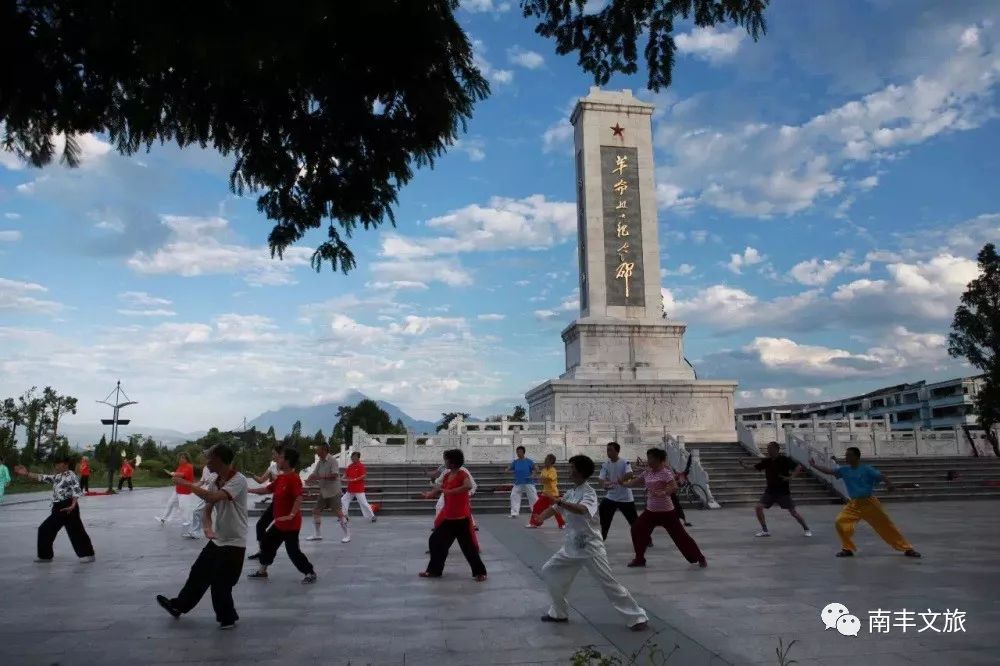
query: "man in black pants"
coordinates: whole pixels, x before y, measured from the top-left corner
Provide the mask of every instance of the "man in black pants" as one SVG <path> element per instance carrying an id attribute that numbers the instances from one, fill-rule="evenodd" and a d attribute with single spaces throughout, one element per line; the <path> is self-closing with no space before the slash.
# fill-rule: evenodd
<path id="1" fill-rule="evenodd" d="M 258 519 L 255 526 L 256 539 L 258 543 L 258 551 L 248 556 L 247 560 L 258 560 L 260 556 L 261 543 L 263 542 L 265 533 L 274 519 L 273 508 L 273 504 L 269 502 L 263 513 Z M 272 461 L 265 473 L 259 476 L 254 475 L 255 481 L 260 484 L 265 484 L 274 481 L 279 474 L 277 462 L 283 450 L 283 446 L 279 444 L 272 447 Z"/>
<path id="2" fill-rule="evenodd" d="M 51 513 L 39 527 L 37 535 L 37 556 L 34 562 L 43 563 L 50 563 L 54 557 L 53 544 L 58 533 L 64 526 L 75 553 L 81 562 L 90 563 L 95 561 L 95 551 L 81 519 L 78 500 L 83 494 L 76 474 L 70 470 L 73 461 L 69 456 L 55 457 L 55 474 L 37 474 L 29 472 L 21 465 L 16 466 L 14 471 L 17 475 L 30 478 L 40 482 L 53 484 L 53 495 Z"/>
<path id="3" fill-rule="evenodd" d="M 268 568 L 273 562 L 279 546 L 283 543 L 287 554 L 294 565 L 304 576 L 302 584 L 310 584 L 316 581 L 317 577 L 312 565 L 299 546 L 299 535 L 302 523 L 301 507 L 303 495 L 303 483 L 295 468 L 299 461 L 299 451 L 286 447 L 282 452 L 278 462 L 280 474 L 274 481 L 266 486 L 248 491 L 254 494 L 273 494 L 274 525 L 266 530 L 261 545 L 259 569 L 247 577 L 257 579 L 268 579 Z"/>
<path id="4" fill-rule="evenodd" d="M 232 629 L 239 618 L 234 606 L 232 589 L 240 579 L 245 554 L 248 519 L 247 512 L 247 479 L 232 466 L 234 451 L 226 445 L 219 444 L 206 451 L 206 466 L 218 476 L 209 488 L 203 488 L 178 476 L 174 477 L 175 484 L 188 486 L 206 504 L 202 520 L 204 533 L 209 540 L 192 567 L 187 580 L 177 597 L 170 599 L 161 594 L 156 597 L 157 603 L 175 618 L 192 610 L 200 601 L 206 591 L 211 589 L 213 607 L 221 629 Z"/>
<path id="5" fill-rule="evenodd" d="M 598 506 L 602 537 L 605 542 L 616 511 L 620 511 L 630 526 L 634 523 L 638 516 L 632 490 L 628 487 L 621 484 L 622 480 L 633 472 L 630 462 L 620 458 L 620 445 L 616 442 L 608 442 L 607 447 L 607 453 L 608 459 L 602 464 L 598 479 L 606 492 Z"/>

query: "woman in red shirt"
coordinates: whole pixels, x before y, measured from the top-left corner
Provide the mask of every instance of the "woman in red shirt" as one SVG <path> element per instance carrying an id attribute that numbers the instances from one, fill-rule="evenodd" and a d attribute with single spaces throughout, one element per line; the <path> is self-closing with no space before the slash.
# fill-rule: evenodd
<path id="1" fill-rule="evenodd" d="M 84 493 L 89 492 L 89 480 L 91 471 L 88 458 L 85 455 L 81 460 L 78 467 L 78 473 L 81 489 Z"/>
<path id="2" fill-rule="evenodd" d="M 439 488 L 425 494 L 429 500 L 443 494 L 445 505 L 435 521 L 435 527 L 429 539 L 431 558 L 426 570 L 418 575 L 425 578 L 441 576 L 451 546 L 456 539 L 472 570 L 472 574 L 477 583 L 487 580 L 487 571 L 480 557 L 471 514 L 470 492 L 472 488 L 472 480 L 468 473 L 460 468 L 464 465 L 464 455 L 461 450 L 453 449 L 444 452 L 443 456 L 447 469 Z"/>
<path id="3" fill-rule="evenodd" d="M 120 470 L 120 478 L 117 490 L 122 491 L 123 485 L 127 483 L 130 491 L 133 490 L 132 478 L 134 469 L 127 458 L 123 458 Z"/>
<path id="4" fill-rule="evenodd" d="M 156 518 L 162 525 L 169 519 L 175 509 L 183 516 L 191 516 L 187 506 L 181 507 L 181 496 L 186 500 L 192 495 L 189 487 L 176 486 L 171 495 L 164 513 Z M 181 478 L 193 484 L 194 478 L 194 469 L 186 453 L 180 453 L 178 459 L 178 465 L 175 472 L 165 472 L 173 478 Z M 191 522 L 186 522 L 183 527 L 186 533 Z"/>

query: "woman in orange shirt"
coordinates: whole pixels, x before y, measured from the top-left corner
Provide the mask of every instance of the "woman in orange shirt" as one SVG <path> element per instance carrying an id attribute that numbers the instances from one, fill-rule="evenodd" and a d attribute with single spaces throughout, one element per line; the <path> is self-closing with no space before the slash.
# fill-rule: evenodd
<path id="1" fill-rule="evenodd" d="M 120 470 L 120 478 L 117 490 L 122 491 L 123 485 L 127 483 L 130 491 L 133 491 L 132 477 L 134 469 L 127 458 L 123 458 Z"/>
<path id="2" fill-rule="evenodd" d="M 175 490 L 171 493 L 166 509 L 162 515 L 155 518 L 163 525 L 171 516 L 175 509 L 184 517 L 190 520 L 190 512 L 185 512 L 186 507 L 181 507 L 181 495 L 187 504 L 187 500 L 191 495 L 190 487 L 184 486 L 175 486 Z M 181 478 L 189 482 L 193 483 L 194 479 L 194 469 L 188 457 L 185 453 L 180 453 L 178 461 L 178 465 L 175 471 L 168 473 L 171 477 Z M 184 532 L 189 528 L 190 522 L 184 524 Z"/>
<path id="3" fill-rule="evenodd" d="M 84 493 L 89 492 L 89 480 L 91 472 L 88 459 L 85 455 L 81 460 L 78 466 L 78 473 L 81 489 Z"/>

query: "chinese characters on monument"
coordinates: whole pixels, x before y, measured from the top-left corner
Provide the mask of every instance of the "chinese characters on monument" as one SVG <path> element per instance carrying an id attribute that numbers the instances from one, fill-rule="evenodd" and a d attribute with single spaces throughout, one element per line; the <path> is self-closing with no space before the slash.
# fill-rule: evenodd
<path id="1" fill-rule="evenodd" d="M 638 159 L 636 148 L 601 146 L 601 158 L 607 299 L 607 306 L 644 306 L 644 275 L 642 261 L 642 236 L 639 197 Z"/>

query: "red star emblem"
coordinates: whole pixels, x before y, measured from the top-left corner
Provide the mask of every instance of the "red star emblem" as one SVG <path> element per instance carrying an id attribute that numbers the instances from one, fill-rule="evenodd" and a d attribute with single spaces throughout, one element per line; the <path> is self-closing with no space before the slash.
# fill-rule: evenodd
<path id="1" fill-rule="evenodd" d="M 615 136 L 624 138 L 624 128 L 622 127 L 616 122 L 616 125 L 611 127 L 613 134 L 613 138 Z"/>

